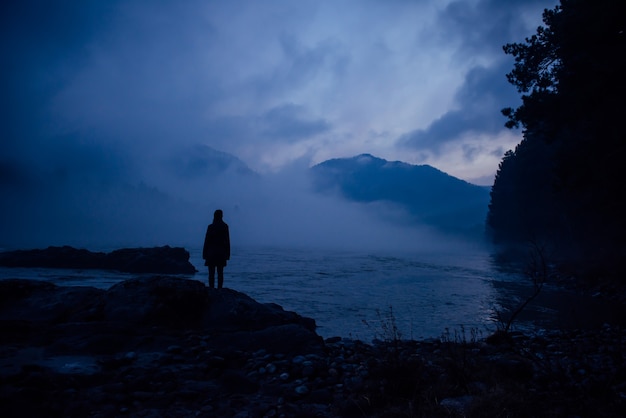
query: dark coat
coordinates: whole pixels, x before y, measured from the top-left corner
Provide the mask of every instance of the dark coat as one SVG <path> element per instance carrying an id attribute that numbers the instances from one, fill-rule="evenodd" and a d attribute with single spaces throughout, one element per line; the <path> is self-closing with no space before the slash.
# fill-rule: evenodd
<path id="1" fill-rule="evenodd" d="M 226 266 L 227 262 L 230 258 L 230 242 L 228 225 L 221 220 L 214 220 L 214 222 L 207 227 L 203 249 L 203 259 L 205 259 L 205 265 Z"/>

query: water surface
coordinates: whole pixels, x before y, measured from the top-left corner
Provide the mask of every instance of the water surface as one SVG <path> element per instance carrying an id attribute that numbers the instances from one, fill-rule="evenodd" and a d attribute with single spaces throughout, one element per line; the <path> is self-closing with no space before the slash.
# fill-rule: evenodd
<path id="1" fill-rule="evenodd" d="M 233 249 L 232 258 L 225 270 L 225 286 L 245 293 L 262 303 L 277 303 L 284 308 L 315 319 L 318 326 L 318 333 L 324 337 L 339 336 L 366 340 L 398 336 L 417 339 L 439 337 L 445 332 L 488 335 L 498 326 L 498 312 L 505 314 L 533 292 L 531 282 L 513 268 L 496 264 L 493 257 L 486 251 L 479 250 L 461 253 L 410 253 L 396 254 L 359 251 L 336 251 L 324 250 L 250 247 Z M 602 301 L 548 285 L 534 303 L 529 306 L 515 323 L 516 328 L 523 331 L 535 331 L 543 328 L 596 326 L 603 321 L 618 322 L 625 316 Z M 0 268 L 0 278 L 18 277 L 48 280 L 61 285 L 87 285 L 105 289 L 118 282 L 138 275 L 110 271 Z M 199 271 L 195 276 L 184 276 L 207 283 L 206 269 L 203 265 L 199 247 L 191 251 L 191 261 Z"/>

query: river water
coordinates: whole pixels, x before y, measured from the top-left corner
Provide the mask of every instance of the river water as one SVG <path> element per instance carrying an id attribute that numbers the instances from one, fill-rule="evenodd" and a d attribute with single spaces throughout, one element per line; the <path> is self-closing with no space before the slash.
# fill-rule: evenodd
<path id="1" fill-rule="evenodd" d="M 482 250 L 445 253 L 408 253 L 398 254 L 361 251 L 337 251 L 287 248 L 255 247 L 235 248 L 225 272 L 225 287 L 240 291 L 263 303 L 276 303 L 284 308 L 315 319 L 322 337 L 340 336 L 368 341 L 374 338 L 390 338 L 395 337 L 418 339 L 447 335 L 469 338 L 489 335 L 498 326 L 498 313 L 505 315 L 532 293 L 532 283 L 514 268 L 497 264 L 489 252 Z M 548 284 L 537 299 L 527 307 L 514 324 L 517 329 L 525 332 L 568 327 L 589 327 L 624 321 L 623 311 L 602 301 Z M 120 281 L 137 275 L 104 271 L 0 268 L 0 278 L 28 278 L 46 280 L 62 285 L 86 285 L 105 289 Z M 206 269 L 203 265 L 199 248 L 191 249 L 191 261 L 199 271 L 192 279 L 207 282 Z"/>

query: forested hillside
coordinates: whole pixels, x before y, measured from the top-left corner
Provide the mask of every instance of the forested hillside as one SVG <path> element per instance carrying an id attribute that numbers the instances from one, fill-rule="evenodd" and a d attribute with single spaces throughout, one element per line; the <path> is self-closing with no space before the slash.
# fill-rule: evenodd
<path id="1" fill-rule="evenodd" d="M 484 223 L 489 197 L 487 188 L 468 183 L 428 165 L 413 165 L 397 161 L 392 162 L 367 154 L 363 154 L 352 158 L 331 159 L 321 163 L 312 168 L 316 190 L 321 192 L 338 191 L 344 198 L 359 202 L 385 202 L 398 205 L 408 212 L 412 222 L 427 225 L 449 233 L 459 234 L 484 239 Z"/>
<path id="2" fill-rule="evenodd" d="M 548 255 L 579 274 L 583 273 L 592 278 L 612 276 L 624 281 L 625 238 L 626 234 L 626 187 L 623 178 L 623 162 L 626 138 L 624 123 L 626 115 L 626 16 L 623 0 L 561 0 L 560 5 L 543 13 L 544 26 L 538 28 L 536 34 L 522 42 L 504 45 L 504 51 L 515 58 L 514 68 L 506 77 L 523 94 L 520 107 L 504 109 L 508 128 L 523 128 L 523 140 L 514 150 L 507 153 L 501 162 L 492 190 L 487 222 L 488 230 L 496 243 L 517 246 L 528 242 L 545 247 Z"/>

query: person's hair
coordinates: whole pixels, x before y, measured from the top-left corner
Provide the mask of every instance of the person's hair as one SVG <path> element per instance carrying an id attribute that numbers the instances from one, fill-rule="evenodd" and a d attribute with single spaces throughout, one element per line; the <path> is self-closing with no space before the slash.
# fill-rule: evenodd
<path id="1" fill-rule="evenodd" d="M 214 213 L 214 220 L 222 220 L 223 216 L 223 211 L 220 209 L 216 209 Z"/>

